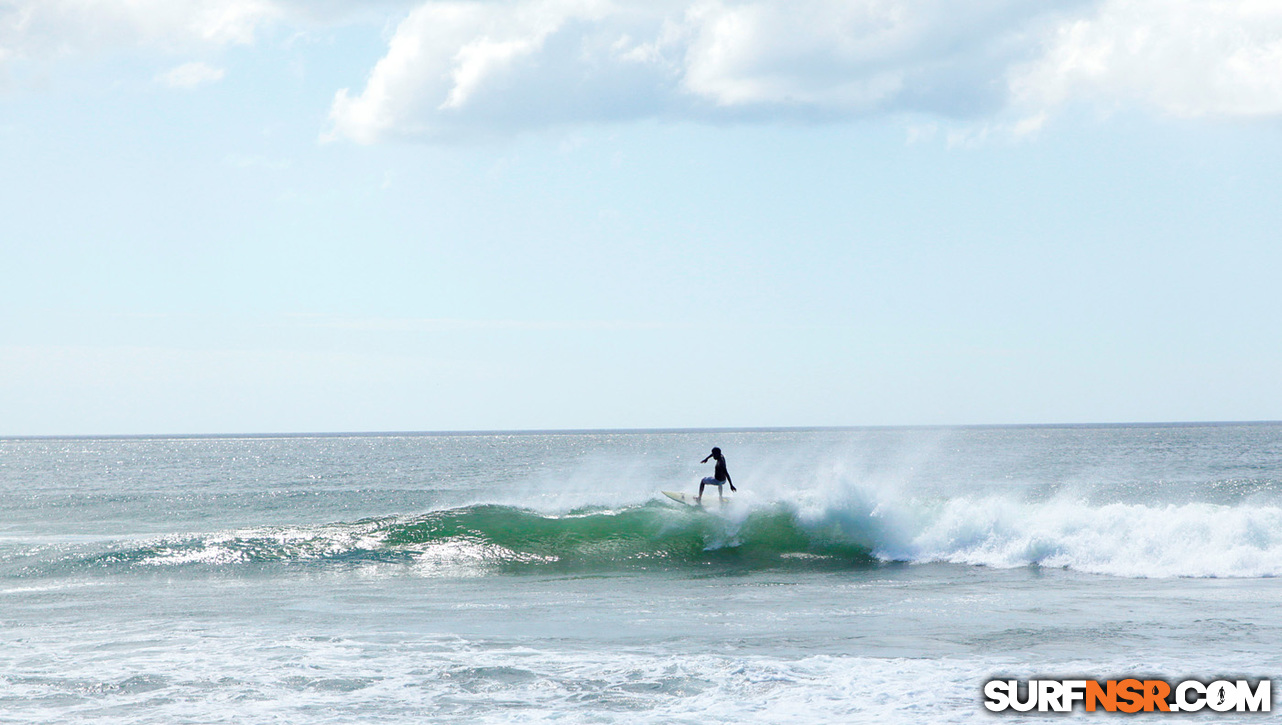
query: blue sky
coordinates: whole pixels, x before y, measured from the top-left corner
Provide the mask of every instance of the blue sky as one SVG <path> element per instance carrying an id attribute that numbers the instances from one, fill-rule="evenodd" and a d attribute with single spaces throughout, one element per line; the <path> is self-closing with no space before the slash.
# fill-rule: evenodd
<path id="1" fill-rule="evenodd" d="M 0 11 L 0 435 L 562 428 L 1037 423 L 1278 419 L 1282 400 L 1278 229 L 1282 227 L 1282 7 L 1260 2 L 1142 0 L 934 2 L 879 0 L 345 2 L 262 0 L 12 0 Z"/>

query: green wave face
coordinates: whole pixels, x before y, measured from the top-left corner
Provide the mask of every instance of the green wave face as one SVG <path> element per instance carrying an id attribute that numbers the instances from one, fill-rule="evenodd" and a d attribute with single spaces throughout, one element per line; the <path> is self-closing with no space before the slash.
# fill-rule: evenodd
<path id="1" fill-rule="evenodd" d="M 720 566 L 734 568 L 847 568 L 874 565 L 872 533 L 865 518 L 861 522 L 805 521 L 783 505 L 756 510 L 737 517 L 652 503 L 615 510 L 586 509 L 555 516 L 509 506 L 480 505 L 433 512 L 413 517 L 377 519 L 309 527 L 263 529 L 167 539 L 80 560 L 80 564 L 104 568 L 154 566 L 228 566 L 279 562 L 342 563 L 385 562 L 475 573 L 513 573 L 564 570 L 607 570 Z"/>
<path id="2" fill-rule="evenodd" d="M 682 565 L 720 562 L 759 566 L 822 561 L 829 565 L 871 564 L 870 544 L 802 525 L 793 513 L 781 507 L 756 511 L 739 520 L 693 510 L 685 511 L 654 504 L 614 511 L 577 511 L 567 515 L 552 517 L 521 509 L 499 506 L 480 506 L 437 512 L 390 528 L 385 542 L 392 546 L 428 547 L 444 542 L 469 542 L 493 550 L 492 561 L 513 568 L 555 564 L 566 566 L 643 566 L 653 564 Z"/>

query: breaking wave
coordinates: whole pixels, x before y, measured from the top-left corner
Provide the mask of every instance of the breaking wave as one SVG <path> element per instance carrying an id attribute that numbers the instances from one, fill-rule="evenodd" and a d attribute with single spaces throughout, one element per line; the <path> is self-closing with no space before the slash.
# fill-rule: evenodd
<path id="1" fill-rule="evenodd" d="M 945 563 L 1005 568 L 1039 566 L 1126 577 L 1270 577 L 1282 574 L 1282 508 L 1248 504 L 1098 504 L 1061 500 L 1031 502 L 995 497 L 892 501 L 858 498 L 827 505 L 761 504 L 708 512 L 652 502 L 615 509 L 589 508 L 554 515 L 513 506 L 486 504 L 401 516 L 311 526 L 269 527 L 154 539 L 61 562 L 79 567 L 243 566 L 257 564 L 399 564 L 442 575 L 477 575 L 564 570 L 637 570 L 703 567 L 829 569 L 869 567 L 886 562 Z"/>
<path id="2" fill-rule="evenodd" d="M 124 566 L 224 565 L 282 562 L 377 562 L 402 563 L 457 573 L 514 572 L 552 568 L 601 569 L 720 565 L 750 567 L 791 566 L 867 566 L 875 563 L 871 537 L 806 525 L 790 510 L 780 505 L 752 511 L 739 518 L 679 509 L 653 502 L 619 509 L 585 509 L 554 516 L 512 506 L 478 505 L 427 513 L 411 517 L 392 517 L 310 527 L 280 527 L 165 538 L 79 560 L 80 565 L 108 567 Z"/>

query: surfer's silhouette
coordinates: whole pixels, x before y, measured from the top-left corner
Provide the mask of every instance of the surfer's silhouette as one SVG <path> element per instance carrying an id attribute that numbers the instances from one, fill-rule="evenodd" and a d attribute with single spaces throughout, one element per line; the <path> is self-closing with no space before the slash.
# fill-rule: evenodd
<path id="1" fill-rule="evenodd" d="M 729 484 L 732 492 L 738 491 L 733 484 L 727 469 L 725 460 L 719 447 L 713 447 L 709 456 L 700 463 L 705 463 L 710 459 L 716 459 L 714 476 L 702 478 L 699 488 L 699 494 L 695 499 L 696 503 L 701 503 L 702 496 L 706 486 L 711 485 L 717 486 L 720 501 L 724 501 L 722 485 Z"/>

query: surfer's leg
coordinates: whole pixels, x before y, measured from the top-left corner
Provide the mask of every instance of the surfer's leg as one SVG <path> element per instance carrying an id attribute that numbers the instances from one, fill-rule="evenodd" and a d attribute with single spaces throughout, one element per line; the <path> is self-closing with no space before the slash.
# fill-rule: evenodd
<path id="1" fill-rule="evenodd" d="M 699 488 L 699 493 L 697 497 L 696 495 L 695 501 L 700 502 L 706 485 L 706 481 L 701 481 Z"/>

